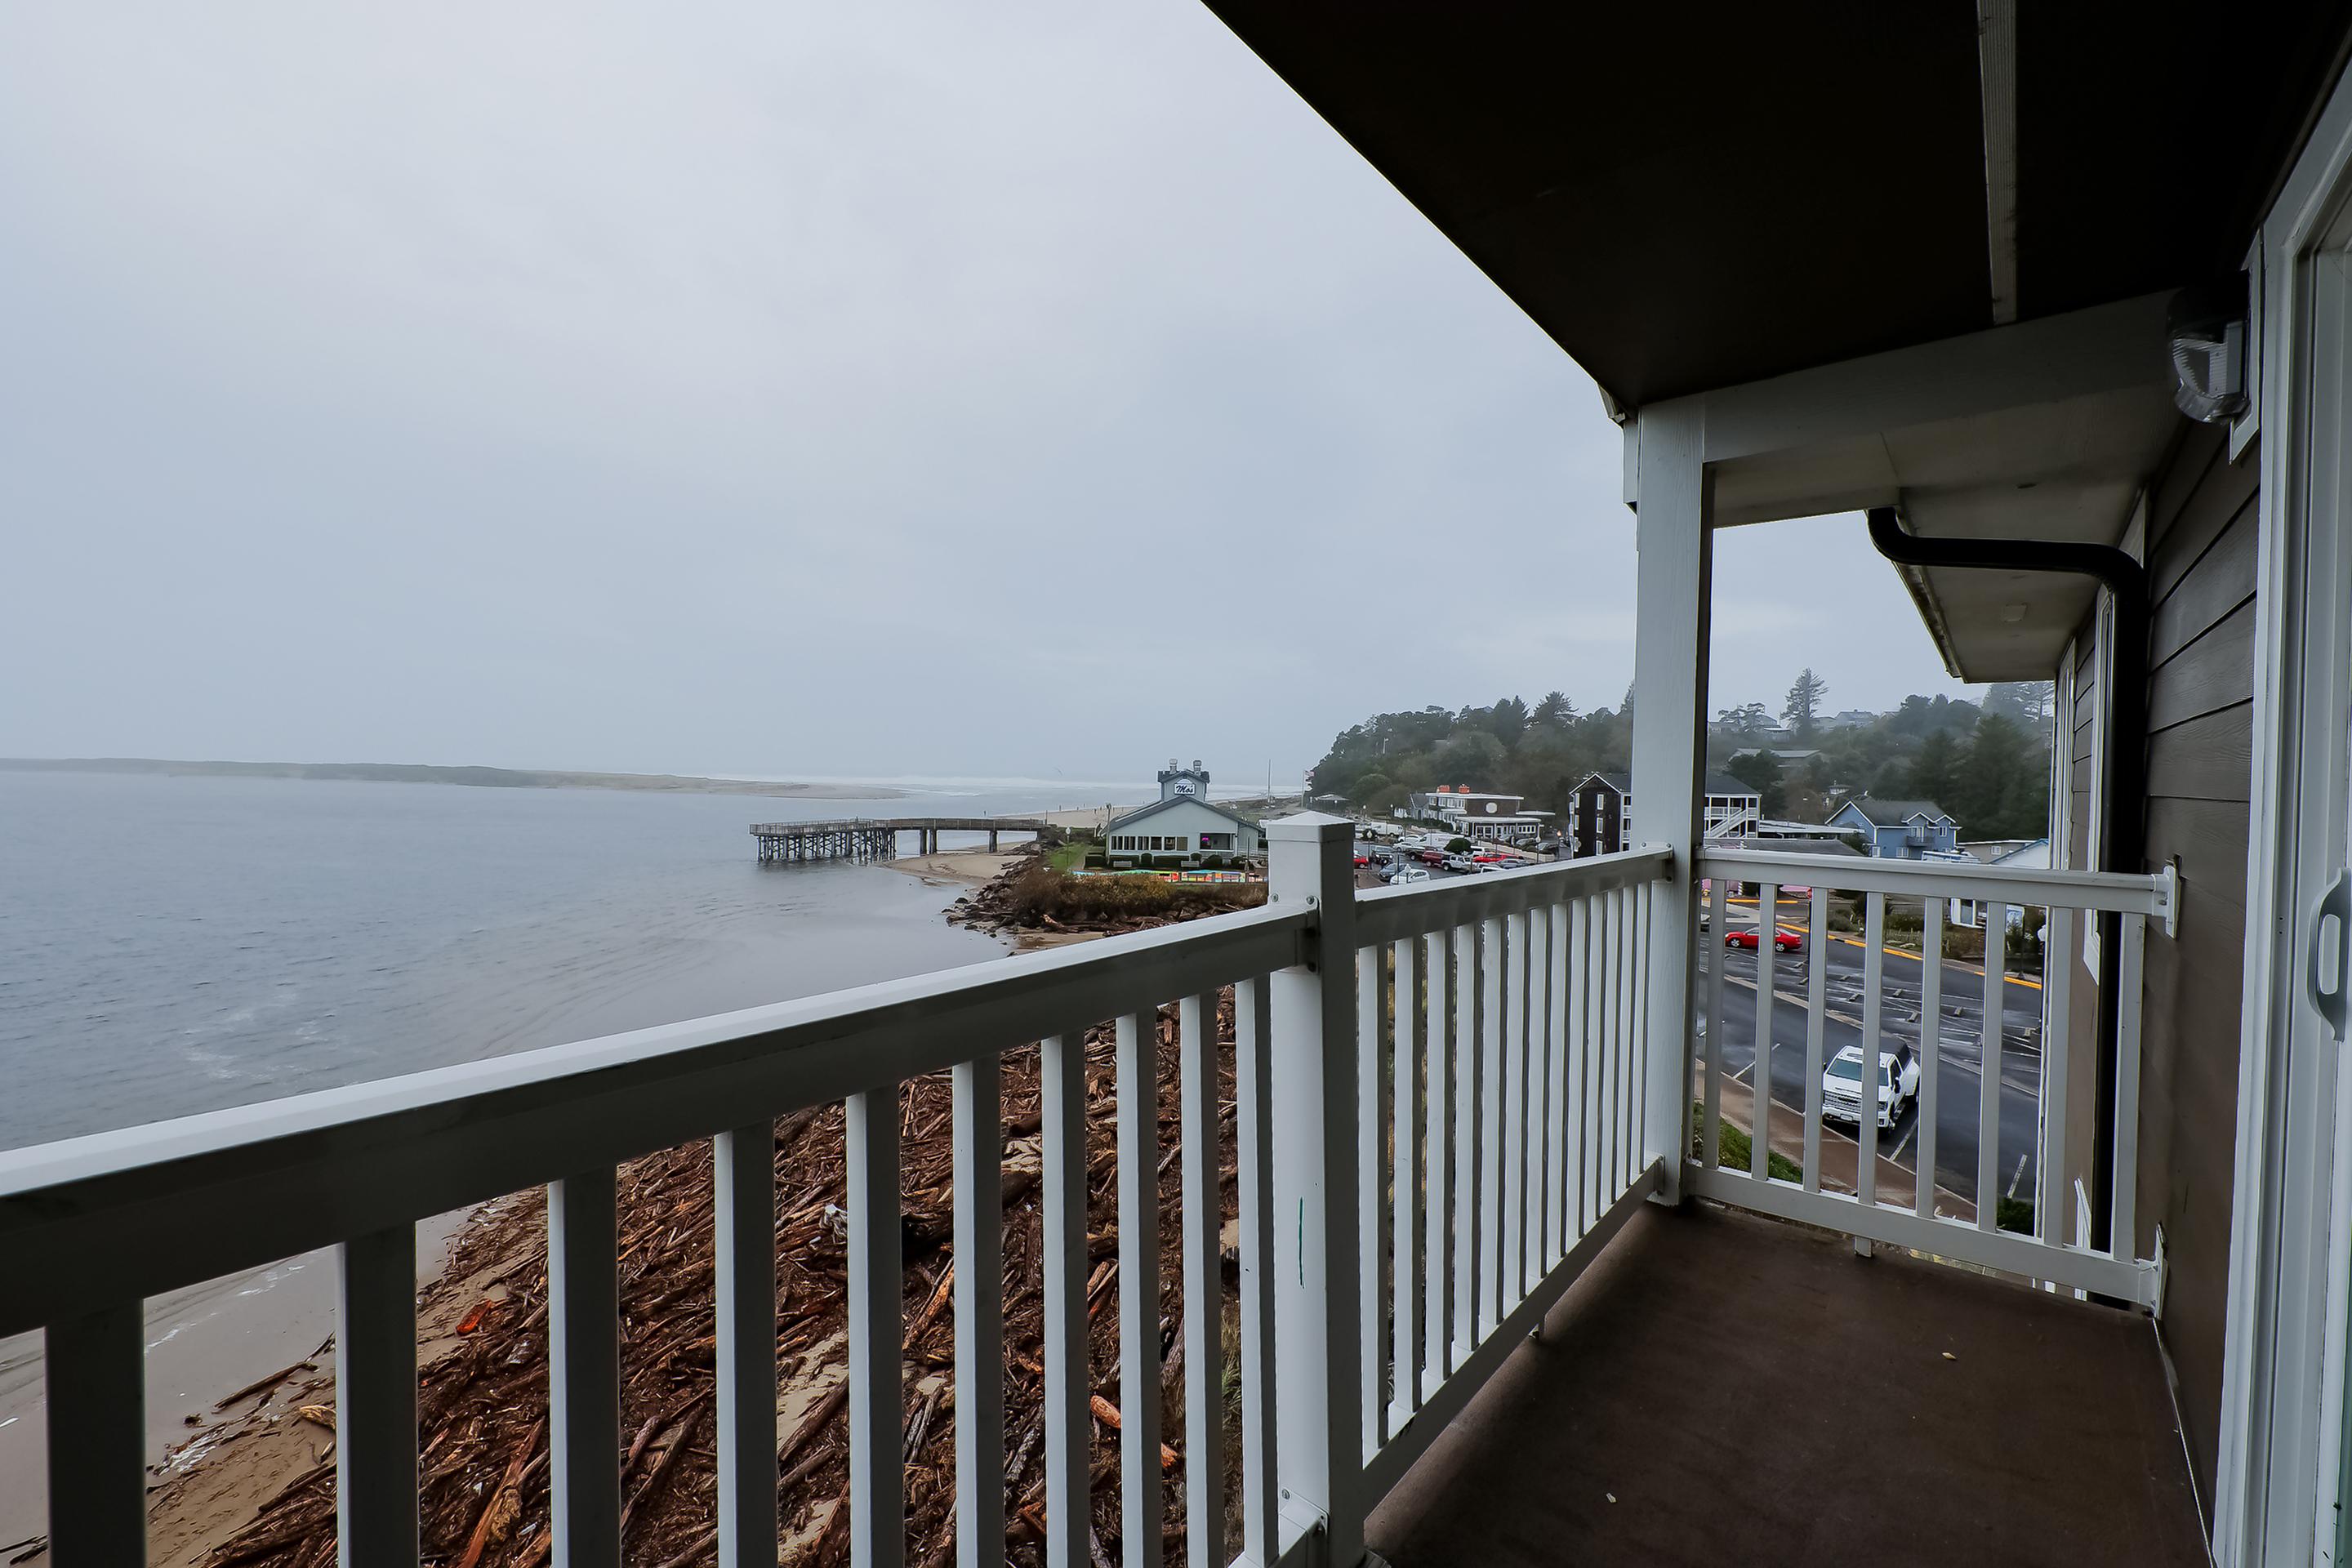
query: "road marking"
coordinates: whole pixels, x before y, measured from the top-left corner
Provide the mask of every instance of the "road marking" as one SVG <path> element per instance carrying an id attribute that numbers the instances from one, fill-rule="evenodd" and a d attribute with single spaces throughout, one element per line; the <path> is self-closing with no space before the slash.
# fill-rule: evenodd
<path id="1" fill-rule="evenodd" d="M 1915 1114 L 1913 1125 L 1888 1157 L 1899 1162 L 1905 1152 L 1910 1146 L 1917 1129 L 1917 1119 Z"/>
<path id="2" fill-rule="evenodd" d="M 2042 982 L 2021 976 L 2004 973 L 2003 979 L 2009 984 L 2039 991 L 2043 989 Z M 1881 953 L 1915 962 L 1922 962 L 1922 954 L 1882 944 Z M 1980 967 L 1972 967 L 1958 961 L 1948 959 L 1943 962 L 1951 969 L 1981 977 L 1984 972 Z M 1859 949 L 1865 948 L 1865 943 L 1859 939 L 1832 932 L 1830 939 Z"/>
<path id="3" fill-rule="evenodd" d="M 2006 1195 L 2014 1199 L 2026 1165 L 2028 1155 L 2021 1154 L 2017 1168 L 2008 1187 Z"/>

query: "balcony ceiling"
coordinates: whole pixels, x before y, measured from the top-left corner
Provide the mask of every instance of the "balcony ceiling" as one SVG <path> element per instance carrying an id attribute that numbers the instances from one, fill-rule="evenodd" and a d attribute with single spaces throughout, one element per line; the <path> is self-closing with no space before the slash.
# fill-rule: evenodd
<path id="1" fill-rule="evenodd" d="M 1780 8 L 1725 0 L 1651 7 L 1500 4 L 1461 15 L 1401 0 L 1207 0 L 1223 20 L 1627 408 L 1993 326 L 1985 109 L 1975 0 L 1856 0 Z M 2021 321 L 2174 288 L 2233 268 L 2320 87 L 2340 68 L 2352 8 L 2251 0 L 2220 10 L 2175 3 L 2126 8 L 2019 5 L 2015 36 L 2016 306 Z"/>

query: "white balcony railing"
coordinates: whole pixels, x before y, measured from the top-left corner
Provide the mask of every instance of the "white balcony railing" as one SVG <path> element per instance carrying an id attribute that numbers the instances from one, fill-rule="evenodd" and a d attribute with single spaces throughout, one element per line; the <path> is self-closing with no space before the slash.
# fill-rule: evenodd
<path id="1" fill-rule="evenodd" d="M 1214 1023 L 1217 993 L 1234 990 L 1241 1289 L 1242 1562 L 1358 1556 L 1363 1516 L 1643 1195 L 1664 1170 L 1644 1081 L 1675 1054 L 1650 1055 L 1641 984 L 1651 890 L 1673 862 L 1656 850 L 1355 897 L 1347 824 L 1306 817 L 1270 827 L 1273 901 L 1263 910 L 804 1000 L 0 1154 L 0 1334 L 45 1328 L 53 1563 L 63 1568 L 145 1561 L 142 1304 L 163 1291 L 329 1245 L 338 1247 L 338 1520 L 343 1564 L 414 1563 L 418 1556 L 415 1222 L 542 1184 L 549 1196 L 550 1479 L 555 1563 L 620 1561 L 615 1166 L 634 1156 L 708 1136 L 714 1142 L 719 1563 L 772 1564 L 777 1525 L 773 1119 L 838 1100 L 845 1111 L 853 1561 L 889 1568 L 904 1559 L 899 1085 L 953 1069 L 957 1526 L 961 1561 L 1001 1561 L 1005 1534 L 999 1058 L 1041 1041 L 1047 1550 L 1055 1564 L 1087 1561 L 1090 1510 L 1084 1030 L 1116 1018 L 1122 1510 L 1129 1563 L 1160 1560 L 1157 1010 L 1179 1004 L 1188 1562 L 1216 1568 L 1226 1559 L 1222 1488 Z"/>
<path id="2" fill-rule="evenodd" d="M 1693 1068 L 1701 1077 L 1699 1152 L 1685 1170 L 1686 1189 L 1730 1204 L 1896 1246 L 2153 1306 L 2160 1286 L 2154 1263 L 2137 1255 L 2134 1196 L 2137 1174 L 2141 977 L 2147 921 L 2174 919 L 2174 873 L 2143 876 L 1731 850 L 1702 853 L 1698 871 L 1710 884 L 1704 998 Z M 2097 919 L 2118 921 L 2113 1121 L 2108 1131 L 2113 1246 L 2095 1248 L 2072 1232 L 2076 1205 L 2061 1184 L 2071 1170 L 2091 1180 L 2099 1140 L 2083 1136 L 2069 1104 L 2074 952 Z M 1836 1052 L 1831 1028 L 1885 1051 L 1916 1050 L 1920 1071 L 1912 1121 L 1903 1131 L 1910 1191 L 1882 1194 L 1881 1129 L 1874 1114 L 1860 1114 L 1853 1128 L 1853 1179 L 1823 1187 L 1823 1066 Z M 2022 978 L 2038 1000 L 2033 1037 L 2011 1043 L 2003 1036 L 2011 986 L 2003 943 L 2009 908 L 2046 909 L 2047 975 Z M 2040 1181 L 2031 1230 L 2001 1229 L 2003 1092 L 2029 1113 L 2030 1129 L 2010 1140 Z M 1746 1033 L 1750 1161 L 1745 1171 L 1721 1163 L 1719 1133 L 1728 1063 Z M 1984 906 L 1985 959 L 1957 975 L 1942 956 L 1946 903 L 1958 898 Z M 1727 939 L 1752 928 L 1759 944 L 1748 1020 L 1728 1012 Z M 1802 1020 L 1801 1077 L 1796 1104 L 1775 1103 L 1771 1067 L 1799 1054 L 1793 1043 L 1755 1051 L 1790 1014 Z M 1939 1137 L 1948 1129 L 1973 1135 L 1974 1165 L 1958 1194 L 1939 1184 Z M 1886 936 L 1889 897 L 1919 903 L 1918 953 L 1890 951 Z M 1864 929 L 1856 938 L 1828 931 L 1832 891 L 1861 894 Z M 1770 1175 L 1771 1143 L 1793 1126 L 1802 1138 L 1797 1181 Z M 1841 942 L 1862 973 L 1830 993 L 1830 951 Z M 1753 928 L 1732 919 L 1727 886 L 1742 884 L 1756 895 Z M 1886 981 L 1888 959 L 1917 970 L 1897 996 Z M 1803 956 L 1775 960 L 1771 932 L 1797 937 Z M 1867 1110 L 1875 1095 L 1867 1047 L 1858 1101 Z M 1946 1109 L 1955 1091 L 1973 1089 L 1975 1106 Z M 1803 995 L 1790 994 L 1789 972 L 1802 968 Z M 1782 898 L 1782 889 L 1802 889 L 1801 901 Z M 1972 1027 L 1959 1003 L 1975 1002 Z"/>

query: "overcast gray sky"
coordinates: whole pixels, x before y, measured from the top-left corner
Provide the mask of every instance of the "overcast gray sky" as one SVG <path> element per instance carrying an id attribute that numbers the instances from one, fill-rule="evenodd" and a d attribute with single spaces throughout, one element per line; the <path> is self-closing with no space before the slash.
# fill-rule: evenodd
<path id="1" fill-rule="evenodd" d="M 1369 711 L 1565 689 L 1582 707 L 1616 703 L 1631 677 L 1633 552 L 1615 432 L 1584 375 L 1205 11 L 1187 3 L 318 6 L 287 4 L 8 6 L 0 17 L 0 753 L 386 760 L 773 774 L 1138 774 L 1171 752 L 1291 776 Z M 1952 688 L 1894 578 L 1849 519 L 1732 533 L 1720 546 L 1716 706 L 1769 701 L 1811 662 L 1841 708 Z M 1454 539 L 1497 542 L 1515 564 L 1482 586 L 1456 585 Z"/>

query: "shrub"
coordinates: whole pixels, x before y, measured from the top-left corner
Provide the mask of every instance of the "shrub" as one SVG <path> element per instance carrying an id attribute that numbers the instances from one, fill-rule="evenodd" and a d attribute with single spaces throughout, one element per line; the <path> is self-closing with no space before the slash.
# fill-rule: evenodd
<path id="1" fill-rule="evenodd" d="M 1005 894 L 1005 912 L 1022 923 L 1150 919 L 1190 920 L 1257 906 L 1265 902 L 1266 889 L 1263 884 L 1176 883 L 1155 878 L 1129 877 L 1071 878 L 1038 861 L 1014 880 Z"/>
<path id="2" fill-rule="evenodd" d="M 1471 853 L 1475 847 L 1469 838 L 1457 837 L 1450 840 L 1446 847 L 1447 852 L 1456 854 Z"/>

